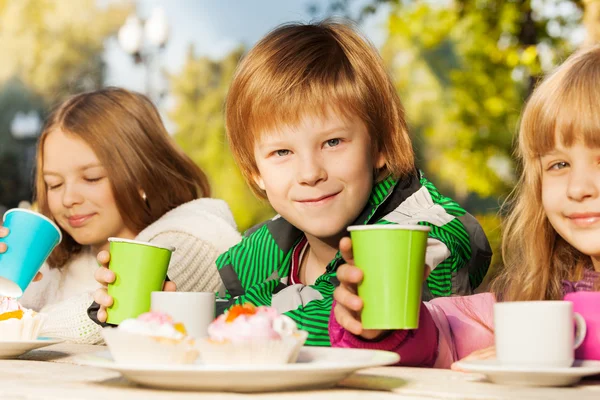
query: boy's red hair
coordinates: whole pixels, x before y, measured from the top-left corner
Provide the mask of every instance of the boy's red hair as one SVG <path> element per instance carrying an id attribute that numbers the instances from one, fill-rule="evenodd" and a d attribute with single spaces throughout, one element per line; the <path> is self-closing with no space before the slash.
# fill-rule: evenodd
<path id="1" fill-rule="evenodd" d="M 366 125 L 372 142 L 373 155 L 382 153 L 387 164 L 376 175 L 401 177 L 414 171 L 414 154 L 408 132 L 404 111 L 393 84 L 376 49 L 350 25 L 328 21 L 315 24 L 286 24 L 272 31 L 250 50 L 238 67 L 226 100 L 226 128 L 232 152 L 246 180 L 254 192 L 260 197 L 265 198 L 265 193 L 253 182 L 258 173 L 254 155 L 255 142 L 264 132 L 274 130 L 282 126 L 296 125 L 307 114 L 322 116 L 331 108 L 343 115 L 358 115 Z"/>

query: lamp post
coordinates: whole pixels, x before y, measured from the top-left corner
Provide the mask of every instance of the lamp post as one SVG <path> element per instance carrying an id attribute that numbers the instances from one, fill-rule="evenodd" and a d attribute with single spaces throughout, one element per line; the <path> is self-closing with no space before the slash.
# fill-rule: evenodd
<path id="1" fill-rule="evenodd" d="M 153 67 L 159 56 L 166 46 L 169 36 L 169 25 L 164 10 L 159 7 L 155 7 L 151 12 L 149 17 L 145 21 L 141 19 L 136 15 L 132 15 L 128 17 L 124 25 L 119 29 L 118 36 L 118 41 L 122 49 L 132 56 L 135 63 L 144 65 L 146 71 L 145 78 L 145 92 L 155 102 L 159 100 L 162 95 L 160 92 L 155 95 L 152 83 Z"/>

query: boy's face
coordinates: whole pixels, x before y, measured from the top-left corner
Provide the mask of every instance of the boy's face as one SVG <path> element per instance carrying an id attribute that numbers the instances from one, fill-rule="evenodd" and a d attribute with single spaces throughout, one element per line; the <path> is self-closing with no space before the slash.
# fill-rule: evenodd
<path id="1" fill-rule="evenodd" d="M 328 112 L 325 117 L 309 115 L 303 118 L 297 126 L 286 126 L 273 131 L 265 132 L 255 145 L 254 153 L 259 173 L 255 178 L 257 185 L 264 190 L 272 207 L 285 219 L 308 235 L 327 242 L 335 247 L 339 238 L 345 231 L 347 226 L 353 222 L 367 203 L 373 183 L 374 171 L 384 165 L 383 155 L 373 158 L 370 139 L 366 126 L 359 117 L 345 118 L 334 112 Z"/>

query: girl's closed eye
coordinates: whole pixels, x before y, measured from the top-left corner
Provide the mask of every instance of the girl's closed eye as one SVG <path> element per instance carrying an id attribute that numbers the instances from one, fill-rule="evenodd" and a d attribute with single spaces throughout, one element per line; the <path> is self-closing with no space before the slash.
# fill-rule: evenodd
<path id="1" fill-rule="evenodd" d="M 50 184 L 52 183 L 46 183 L 48 190 L 55 190 L 61 187 L 62 185 L 62 183 L 56 183 Z"/>
<path id="2" fill-rule="evenodd" d="M 92 177 L 88 178 L 84 178 L 85 181 L 90 183 L 94 183 L 99 181 L 103 179 L 105 177 L 97 177 L 91 178 Z"/>

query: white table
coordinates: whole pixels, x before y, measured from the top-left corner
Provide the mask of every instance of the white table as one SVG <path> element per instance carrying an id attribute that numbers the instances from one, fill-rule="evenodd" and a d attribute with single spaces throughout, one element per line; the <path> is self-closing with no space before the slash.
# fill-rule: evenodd
<path id="1" fill-rule="evenodd" d="M 30 352 L 14 360 L 0 360 L 0 399 L 99 399 L 106 400 L 125 399 L 130 400 L 177 399 L 254 399 L 259 398 L 283 400 L 292 399 L 312 400 L 359 399 L 373 400 L 382 399 L 569 399 L 600 399 L 600 380 L 585 380 L 575 387 L 563 388 L 534 388 L 505 386 L 484 382 L 482 376 L 442 370 L 399 367 L 374 368 L 362 371 L 345 380 L 339 387 L 328 390 L 248 394 L 225 393 L 179 392 L 151 389 L 138 386 L 129 382 L 116 372 L 75 364 L 74 355 L 105 350 L 105 346 L 94 346 L 67 344 L 59 344 Z"/>

